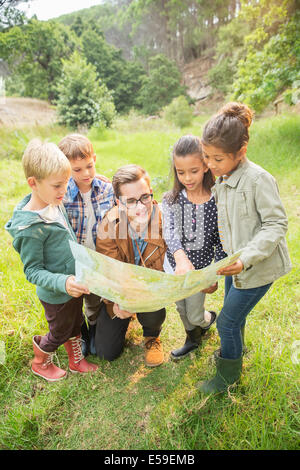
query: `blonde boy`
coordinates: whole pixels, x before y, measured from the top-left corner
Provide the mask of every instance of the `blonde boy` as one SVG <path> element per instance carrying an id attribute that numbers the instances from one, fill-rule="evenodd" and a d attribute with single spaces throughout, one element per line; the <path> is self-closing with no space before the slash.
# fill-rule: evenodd
<path id="1" fill-rule="evenodd" d="M 94 250 L 96 241 L 97 227 L 103 218 L 105 214 L 114 204 L 114 196 L 113 189 L 111 184 L 103 181 L 96 176 L 96 170 L 95 166 L 96 158 L 91 142 L 84 136 L 80 134 L 69 134 L 60 141 L 58 145 L 60 149 L 68 159 L 72 169 L 72 176 L 68 185 L 68 190 L 63 202 L 68 215 L 69 221 L 76 235 L 78 243 Z M 84 322 L 82 327 L 83 347 L 84 356 L 89 353 L 96 354 L 94 343 L 96 321 L 101 305 L 101 298 L 92 293 L 85 296 L 85 313 L 88 321 L 89 329 Z"/>
<path id="2" fill-rule="evenodd" d="M 23 199 L 17 206 L 10 221 L 6 224 L 6 228 L 13 238 L 13 246 L 19 254 L 24 265 L 24 270 L 27 280 L 37 286 L 37 294 L 44 308 L 50 331 L 44 336 L 36 335 L 33 339 L 34 358 L 32 364 L 32 372 L 50 382 L 60 380 L 66 376 L 66 371 L 54 365 L 52 359 L 53 354 L 60 345 L 64 344 L 69 356 L 69 367 L 72 372 L 87 372 L 96 370 L 97 366 L 88 363 L 82 356 L 80 332 L 83 319 L 82 310 L 82 293 L 88 293 L 88 289 L 83 285 L 75 283 L 75 263 L 69 245 L 69 240 L 77 240 L 67 218 L 62 202 L 71 172 L 70 163 L 54 143 L 43 143 L 37 139 L 33 139 L 27 146 L 22 160 L 25 176 L 32 192 Z"/>

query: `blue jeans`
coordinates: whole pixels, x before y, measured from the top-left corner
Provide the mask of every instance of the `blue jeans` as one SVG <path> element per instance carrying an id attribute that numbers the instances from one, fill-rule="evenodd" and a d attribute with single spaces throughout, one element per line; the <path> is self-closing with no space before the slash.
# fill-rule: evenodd
<path id="1" fill-rule="evenodd" d="M 234 287 L 231 276 L 226 276 L 225 281 L 225 294 L 223 307 L 220 314 L 217 319 L 217 327 L 221 342 L 221 357 L 228 359 L 236 359 L 241 357 L 243 347 L 242 343 L 241 328 L 245 325 L 247 316 L 257 303 L 265 294 L 273 283 L 255 288 L 247 289 L 238 289 Z"/>

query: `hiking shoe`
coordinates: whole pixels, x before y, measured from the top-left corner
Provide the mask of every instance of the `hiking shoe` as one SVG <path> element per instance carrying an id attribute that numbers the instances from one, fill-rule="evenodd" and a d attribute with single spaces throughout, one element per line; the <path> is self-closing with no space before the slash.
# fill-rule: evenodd
<path id="1" fill-rule="evenodd" d="M 159 337 L 145 337 L 144 339 L 145 357 L 145 364 L 150 367 L 155 367 L 161 365 L 164 361 L 164 354 L 162 345 Z"/>

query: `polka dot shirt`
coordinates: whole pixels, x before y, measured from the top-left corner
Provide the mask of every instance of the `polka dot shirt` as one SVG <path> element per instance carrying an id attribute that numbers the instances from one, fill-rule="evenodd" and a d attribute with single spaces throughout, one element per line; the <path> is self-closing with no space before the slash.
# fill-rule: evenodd
<path id="1" fill-rule="evenodd" d="M 176 265 L 173 254 L 179 249 L 183 249 L 195 268 L 196 269 L 201 269 L 211 264 L 213 260 L 217 261 L 227 256 L 223 250 L 218 231 L 218 220 L 216 204 L 213 195 L 208 202 L 201 204 L 195 204 L 190 202 L 187 197 L 186 191 L 182 190 L 179 194 L 176 203 L 170 204 L 165 198 L 162 204 L 162 208 L 164 220 L 164 237 L 168 246 L 167 253 L 168 260 L 172 268 L 175 269 Z"/>

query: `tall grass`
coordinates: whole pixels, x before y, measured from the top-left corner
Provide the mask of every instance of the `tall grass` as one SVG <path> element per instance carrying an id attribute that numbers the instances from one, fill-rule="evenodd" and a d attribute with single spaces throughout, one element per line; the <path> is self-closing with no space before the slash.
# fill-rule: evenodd
<path id="1" fill-rule="evenodd" d="M 32 357 L 31 336 L 47 332 L 47 325 L 33 286 L 25 280 L 21 263 L 3 226 L 10 217 L 14 206 L 29 191 L 22 173 L 20 157 L 29 139 L 38 136 L 57 143 L 68 130 L 56 127 L 0 131 L 8 150 L 1 150 L 0 166 L 2 183 L 0 189 L 0 341 L 4 341 L 6 358 L 0 368 L 0 448 L 5 449 L 269 449 L 299 449 L 298 394 L 299 366 L 292 361 L 292 354 L 299 335 L 298 327 L 300 299 L 299 282 L 300 239 L 299 208 L 299 138 L 300 116 L 284 115 L 279 117 L 259 120 L 253 124 L 248 154 L 250 159 L 263 166 L 276 177 L 289 219 L 288 244 L 294 267 L 291 273 L 278 281 L 251 313 L 247 321 L 246 340 L 248 351 L 244 359 L 241 383 L 236 387 L 231 387 L 224 396 L 201 397 L 197 391 L 197 383 L 213 374 L 214 368 L 211 357 L 220 342 L 214 326 L 199 350 L 178 364 L 169 360 L 170 350 L 181 345 L 184 339 L 184 331 L 173 304 L 167 310 L 167 318 L 161 336 L 164 347 L 166 362 L 158 368 L 148 370 L 143 364 L 142 331 L 137 321 L 129 334 L 126 347 L 121 357 L 112 363 L 95 359 L 100 370 L 92 376 L 68 376 L 66 380 L 50 385 L 30 373 L 30 361 Z M 118 122 L 116 128 L 102 133 L 93 129 L 89 134 L 97 153 L 97 171 L 111 177 L 119 166 L 131 162 L 140 164 L 148 170 L 153 180 L 156 199 L 160 200 L 168 185 L 170 148 L 183 132 L 200 135 L 204 118 L 197 118 L 191 127 L 182 131 L 169 127 L 163 122 Z M 223 286 L 221 281 L 218 291 L 207 298 L 207 307 L 218 311 L 222 308 Z M 59 348 L 57 355 L 62 367 L 67 367 L 67 357 L 63 348 Z"/>

